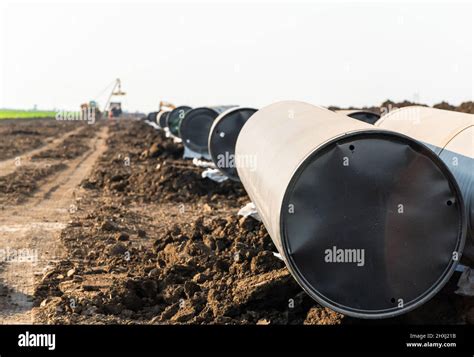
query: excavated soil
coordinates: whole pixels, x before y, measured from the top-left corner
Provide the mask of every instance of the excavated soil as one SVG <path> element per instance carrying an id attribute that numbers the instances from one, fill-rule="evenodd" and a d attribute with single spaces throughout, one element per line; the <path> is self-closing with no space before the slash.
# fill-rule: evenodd
<path id="1" fill-rule="evenodd" d="M 388 99 L 379 106 L 375 106 L 359 108 L 352 107 L 348 108 L 340 108 L 336 106 L 331 106 L 328 108 L 332 110 L 347 109 L 360 109 L 369 110 L 376 113 L 381 114 L 382 108 L 385 110 L 393 110 L 397 108 L 403 108 L 403 107 L 416 105 L 427 106 L 427 105 L 406 100 L 401 102 L 394 102 Z M 443 101 L 432 106 L 438 109 L 457 111 L 467 113 L 474 114 L 474 102 L 470 101 L 461 103 L 460 105 L 456 106 Z"/>
<path id="2" fill-rule="evenodd" d="M 183 146 L 175 144 L 161 133 L 142 122 L 135 122 L 115 126 L 114 133 L 108 142 L 109 149 L 100 161 L 91 177 L 82 184 L 85 188 L 104 191 L 122 201 L 157 202 L 183 202 L 196 201 L 205 202 L 212 205 L 219 205 L 222 201 L 237 207 L 245 200 L 245 191 L 241 185 L 230 181 L 219 184 L 210 180 L 200 178 L 202 169 L 193 165 L 191 161 L 182 159 L 183 151 Z"/>
<path id="3" fill-rule="evenodd" d="M 0 146 L 1 160 L 12 158 L 34 149 L 41 147 L 60 135 L 72 130 L 79 125 L 77 122 L 59 122 L 53 119 L 37 119 L 33 120 L 26 119 L 22 120 L 2 120 L 0 123 L 0 138 L 1 136 Z"/>
<path id="4" fill-rule="evenodd" d="M 171 141 L 142 122 L 119 122 L 110 128 L 109 149 L 97 163 L 93 173 L 81 184 L 90 194 L 79 203 L 77 214 L 60 236 L 71 259 L 62 261 L 46 275 L 35 293 L 43 323 L 230 323 L 238 324 L 303 323 L 307 313 L 314 304 L 293 280 L 280 259 L 274 256 L 275 248 L 263 225 L 251 218 L 238 217 L 237 210 L 249 200 L 239 183 L 227 181 L 220 184 L 200 177 L 201 170 L 188 161 L 181 160 L 182 146 Z M 339 314 L 331 312 L 319 322 L 324 323 Z"/>

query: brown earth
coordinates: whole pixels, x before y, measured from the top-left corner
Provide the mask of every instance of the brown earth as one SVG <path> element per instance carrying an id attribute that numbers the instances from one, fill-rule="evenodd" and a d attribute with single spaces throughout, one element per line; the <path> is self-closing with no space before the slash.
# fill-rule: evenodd
<path id="1" fill-rule="evenodd" d="M 59 238 L 60 232 L 67 226 L 70 212 L 75 210 L 74 200 L 80 198 L 79 185 L 97 159 L 105 149 L 105 139 L 107 128 L 95 128 L 94 135 L 84 138 L 87 151 L 70 159 L 49 159 L 43 160 L 35 159 L 35 164 L 19 165 L 14 172 L 0 177 L 0 237 L 2 260 L 0 267 L 0 323 L 32 323 L 37 321 L 32 310 L 35 289 L 48 266 L 53 266 L 64 257 L 65 251 Z M 66 146 L 58 145 L 57 150 L 67 153 L 74 143 L 70 143 Z M 85 131 L 93 132 L 89 127 Z"/>
<path id="2" fill-rule="evenodd" d="M 80 125 L 76 122 L 60 122 L 53 119 L 37 119 L 33 120 L 26 119 L 22 120 L 2 120 L 0 127 L 0 138 L 1 136 L 0 146 L 1 160 L 5 160 L 11 158 L 21 155 L 31 150 L 36 149 L 50 142 L 54 139 L 63 134 L 76 128 Z"/>
<path id="3" fill-rule="evenodd" d="M 390 100 L 386 100 L 379 106 L 374 106 L 359 108 L 352 107 L 346 108 L 340 108 L 336 106 L 331 106 L 328 108 L 332 110 L 347 109 L 363 109 L 372 111 L 379 114 L 383 111 L 390 111 L 399 108 L 416 105 L 427 106 L 426 104 L 418 103 L 405 100 L 401 102 L 394 102 Z M 437 104 L 433 105 L 434 108 L 457 111 L 467 113 L 474 114 L 474 102 L 470 101 L 464 102 L 456 106 L 443 101 Z"/>

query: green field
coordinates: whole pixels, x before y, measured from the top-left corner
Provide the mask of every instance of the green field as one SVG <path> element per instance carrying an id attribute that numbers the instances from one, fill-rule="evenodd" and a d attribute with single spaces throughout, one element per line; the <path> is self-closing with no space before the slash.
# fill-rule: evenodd
<path id="1" fill-rule="evenodd" d="M 42 118 L 54 118 L 56 114 L 54 111 L 31 110 L 26 110 L 4 109 L 0 109 L 0 119 L 19 119 Z"/>

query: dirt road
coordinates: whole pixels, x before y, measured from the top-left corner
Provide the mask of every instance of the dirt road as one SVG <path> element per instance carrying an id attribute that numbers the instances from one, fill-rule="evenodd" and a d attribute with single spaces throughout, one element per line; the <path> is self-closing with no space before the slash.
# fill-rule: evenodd
<path id="1" fill-rule="evenodd" d="M 31 323 L 35 320 L 32 312 L 34 288 L 46 269 L 64 256 L 64 250 L 58 236 L 69 220 L 69 215 L 76 210 L 76 200 L 80 199 L 81 191 L 79 187 L 80 182 L 88 175 L 93 165 L 106 149 L 106 141 L 108 134 L 108 128 L 104 127 L 86 141 L 89 150 L 71 160 L 61 160 L 62 164 L 66 165 L 64 170 L 60 170 L 48 177 L 26 202 L 18 205 L 4 205 L 0 211 L 0 253 L 3 257 L 0 269 L 0 323 L 6 324 L 11 323 L 19 324 L 24 323 Z M 68 138 L 84 130 L 83 126 L 52 141 L 45 146 L 29 152 L 25 157 L 25 161 L 30 161 L 32 157 L 48 150 L 55 148 Z M 17 167 L 11 167 L 12 160 L 4 161 L 2 174 L 12 174 Z M 53 160 L 48 158 L 35 161 L 35 166 L 50 165 Z"/>

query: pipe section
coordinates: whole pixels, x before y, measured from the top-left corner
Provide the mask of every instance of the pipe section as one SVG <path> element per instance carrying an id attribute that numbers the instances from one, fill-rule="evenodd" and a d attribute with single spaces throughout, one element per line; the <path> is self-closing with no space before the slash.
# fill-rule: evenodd
<path id="1" fill-rule="evenodd" d="M 180 137 L 179 130 L 180 125 L 185 116 L 192 108 L 188 106 L 179 106 L 171 111 L 168 116 L 167 121 L 167 125 L 169 129 L 171 134 L 177 137 Z"/>
<path id="2" fill-rule="evenodd" d="M 179 132 L 184 145 L 186 146 L 192 151 L 205 156 L 209 154 L 208 149 L 208 140 L 211 127 L 214 121 L 218 116 L 218 115 L 235 106 L 220 106 L 216 107 L 201 107 L 193 109 L 186 114 L 179 127 Z"/>
<path id="3" fill-rule="evenodd" d="M 419 106 L 411 106 L 395 110 L 382 117 L 375 125 L 380 128 L 391 130 L 407 135 L 424 143 L 439 156 L 454 175 L 463 194 L 468 220 L 468 236 L 464 253 L 464 261 L 469 265 L 474 265 L 474 182 L 474 114 L 469 114 Z"/>
<path id="4" fill-rule="evenodd" d="M 167 120 L 169 113 L 170 115 L 170 110 L 163 110 L 159 112 L 156 117 L 156 121 L 160 128 L 164 130 L 167 126 Z"/>
<path id="5" fill-rule="evenodd" d="M 350 316 L 365 318 L 384 318 L 402 314 L 419 306 L 436 294 L 449 279 L 458 262 L 455 257 L 461 254 L 466 232 L 466 220 L 461 192 L 452 174 L 440 158 L 424 145 L 416 140 L 395 132 L 379 129 L 373 126 L 322 108 L 299 102 L 285 101 L 265 107 L 250 117 L 241 130 L 236 145 L 237 172 L 243 185 L 254 203 L 275 245 L 295 279 L 310 296 L 323 305 Z"/>
<path id="6" fill-rule="evenodd" d="M 239 133 L 246 122 L 258 109 L 239 107 L 230 109 L 220 114 L 214 121 L 209 133 L 208 146 L 209 153 L 213 162 L 222 173 L 234 181 L 239 181 L 237 170 L 235 166 L 235 147 Z"/>

